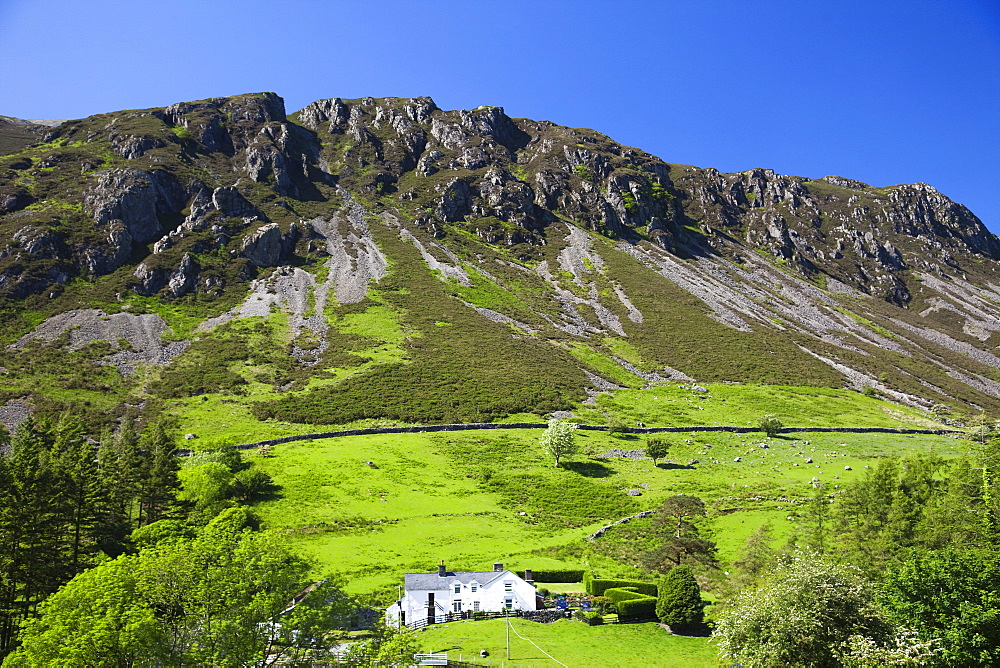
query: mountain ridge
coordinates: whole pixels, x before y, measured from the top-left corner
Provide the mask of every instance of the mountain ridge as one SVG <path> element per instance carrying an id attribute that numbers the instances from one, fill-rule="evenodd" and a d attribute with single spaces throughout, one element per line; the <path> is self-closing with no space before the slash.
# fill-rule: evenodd
<path id="1" fill-rule="evenodd" d="M 593 131 L 506 116 L 500 106 L 443 112 L 428 98 L 326 99 L 287 115 L 280 96 L 262 93 L 94 116 L 50 128 L 44 142 L 0 159 L 0 288 L 9 320 L 7 340 L 27 335 L 40 318 L 83 308 L 156 312 L 150 298 L 188 312 L 208 338 L 249 318 L 283 312 L 288 362 L 270 359 L 277 394 L 252 405 L 257 419 L 301 420 L 307 412 L 327 424 L 378 418 L 437 421 L 563 409 L 587 395 L 614 387 L 673 380 L 776 382 L 869 388 L 899 401 L 927 407 L 942 402 L 981 408 L 1000 405 L 997 265 L 1000 243 L 972 213 L 926 184 L 875 187 L 843 177 L 811 179 L 755 169 L 735 173 L 671 164 Z M 498 354 L 488 383 L 451 363 L 475 360 L 466 340 L 491 341 Z M 467 396 L 454 411 L 432 408 L 447 392 L 438 388 L 418 402 L 411 376 L 418 371 Z M 395 322 L 376 355 L 370 335 L 351 323 L 377 312 Z M 196 342 L 158 372 L 162 397 L 181 391 L 162 389 L 199 347 Z M 229 392 L 254 380 L 244 368 L 218 386 L 184 388 Z M 345 396 L 336 410 L 319 389 L 332 382 Z M 508 387 L 508 402 L 490 396 Z M 519 355 L 525 368 L 511 370 Z"/>

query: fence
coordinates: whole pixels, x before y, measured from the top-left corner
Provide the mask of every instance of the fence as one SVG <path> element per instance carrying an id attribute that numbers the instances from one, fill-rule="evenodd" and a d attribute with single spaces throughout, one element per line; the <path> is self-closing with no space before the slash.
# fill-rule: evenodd
<path id="1" fill-rule="evenodd" d="M 295 435 L 231 446 L 235 449 L 246 450 L 304 440 L 314 440 L 362 435 L 438 432 L 497 429 L 546 429 L 549 423 L 469 423 L 467 424 L 445 424 L 402 427 L 368 428 Z M 778 433 L 887 433 L 933 435 L 960 434 L 965 432 L 952 430 L 846 427 L 784 427 Z M 746 433 L 761 432 L 761 428 L 754 426 L 677 426 L 679 427 L 621 428 L 621 432 L 639 434 L 668 433 L 719 432 Z M 607 431 L 608 426 L 577 424 L 580 430 Z M 194 451 L 186 448 L 178 448 L 174 453 L 179 456 L 190 456 Z"/>
<path id="2" fill-rule="evenodd" d="M 508 617 L 522 617 L 526 611 L 514 610 L 510 610 L 506 612 L 500 611 L 468 611 L 448 613 L 436 615 L 433 621 L 428 621 L 429 617 L 411 623 L 407 623 L 406 627 L 412 629 L 419 629 L 434 624 L 446 623 L 456 621 L 471 620 L 475 621 Z"/>

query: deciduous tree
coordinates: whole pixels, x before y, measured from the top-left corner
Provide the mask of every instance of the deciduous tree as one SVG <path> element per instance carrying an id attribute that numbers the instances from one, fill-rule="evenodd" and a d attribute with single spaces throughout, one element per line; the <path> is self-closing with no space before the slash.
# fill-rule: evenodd
<path id="1" fill-rule="evenodd" d="M 332 578 L 309 585 L 310 564 L 290 553 L 277 537 L 247 530 L 250 515 L 245 508 L 233 508 L 218 515 L 194 539 L 159 542 L 152 548 L 103 563 L 75 578 L 39 607 L 40 616 L 24 623 L 21 646 L 4 664 L 13 666 L 174 665 L 266 666 L 283 661 L 291 664 L 318 659 L 330 647 L 329 631 L 347 624 L 353 605 Z"/>
<path id="2" fill-rule="evenodd" d="M 570 456 L 576 452 L 575 430 L 578 424 L 562 421 L 551 420 L 541 438 L 541 444 L 545 451 L 554 457 L 556 467 L 559 467 L 562 458 Z"/>
<path id="3" fill-rule="evenodd" d="M 670 445 L 665 439 L 654 437 L 647 440 L 645 451 L 646 456 L 653 460 L 654 466 L 656 466 L 657 460 L 665 457 L 668 453 Z"/>
<path id="4" fill-rule="evenodd" d="M 750 666 L 807 666 L 821 668 L 840 666 L 839 648 L 853 637 L 869 639 L 876 647 L 885 647 L 893 642 L 897 629 L 874 607 L 875 589 L 856 569 L 827 562 L 814 553 L 800 552 L 757 588 L 744 591 L 720 614 L 714 633 L 721 657 L 729 663 L 740 663 Z"/>

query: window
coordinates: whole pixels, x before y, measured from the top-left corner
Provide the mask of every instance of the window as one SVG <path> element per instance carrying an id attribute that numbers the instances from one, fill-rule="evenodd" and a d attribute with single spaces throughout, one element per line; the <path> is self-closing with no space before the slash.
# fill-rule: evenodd
<path id="1" fill-rule="evenodd" d="M 504 607 L 507 609 L 511 609 L 513 606 L 513 597 L 508 596 L 504 598 Z"/>
<path id="2" fill-rule="evenodd" d="M 513 581 L 505 581 L 504 586 L 505 592 L 509 592 L 513 591 Z"/>
<path id="3" fill-rule="evenodd" d="M 461 600 L 456 600 L 454 601 L 453 602 L 453 611 L 457 613 L 462 612 L 462 604 Z"/>
<path id="4" fill-rule="evenodd" d="M 461 591 L 461 584 L 457 583 L 454 586 L 454 593 L 458 595 Z"/>
<path id="5" fill-rule="evenodd" d="M 475 611 L 479 611 L 480 609 L 480 601 L 477 600 L 473 602 L 473 610 Z"/>
<path id="6" fill-rule="evenodd" d="M 478 585 L 475 583 L 470 584 L 471 592 L 473 592 L 474 593 L 478 591 Z"/>

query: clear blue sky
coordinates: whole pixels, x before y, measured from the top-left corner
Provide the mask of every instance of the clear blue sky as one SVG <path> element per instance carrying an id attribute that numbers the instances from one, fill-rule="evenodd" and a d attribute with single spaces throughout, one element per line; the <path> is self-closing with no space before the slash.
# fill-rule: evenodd
<path id="1" fill-rule="evenodd" d="M 262 90 L 282 94 L 290 112 L 323 97 L 431 95 L 441 108 L 471 108 L 484 104 L 504 106 L 509 114 L 597 130 L 670 161 L 734 171 L 760 166 L 812 178 L 835 173 L 878 185 L 925 181 L 972 209 L 996 233 L 1000 233 L 1000 0 L 840 0 L 836 2 L 773 0 L 546 1 L 434 0 L 393 1 L 288 0 L 284 2 L 189 0 L 0 0 L 0 114 L 29 118 L 63 118 Z"/>

